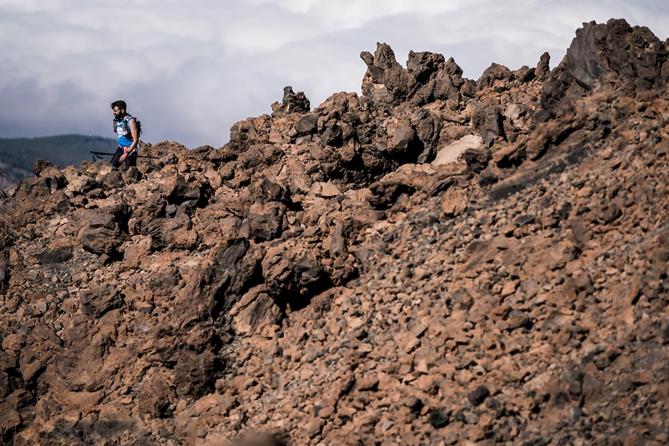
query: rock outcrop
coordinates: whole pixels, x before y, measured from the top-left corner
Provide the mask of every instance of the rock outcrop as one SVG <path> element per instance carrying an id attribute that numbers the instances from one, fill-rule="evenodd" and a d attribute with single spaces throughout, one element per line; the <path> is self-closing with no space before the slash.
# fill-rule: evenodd
<path id="1" fill-rule="evenodd" d="M 100 161 L 65 170 L 39 162 L 32 177 L 0 194 L 0 443 L 17 445 L 162 444 L 222 445 L 227 444 L 666 444 L 669 385 L 669 113 L 667 45 L 647 30 L 614 20 L 580 28 L 564 60 L 551 71 L 546 53 L 536 67 L 513 70 L 493 63 L 477 81 L 464 78 L 456 62 L 436 53 L 410 53 L 405 69 L 387 44 L 360 55 L 367 66 L 360 94 L 338 92 L 313 110 L 306 96 L 287 87 L 270 114 L 234 124 L 228 145 L 190 150 L 172 141 L 147 146 L 137 169 L 116 172 Z"/>

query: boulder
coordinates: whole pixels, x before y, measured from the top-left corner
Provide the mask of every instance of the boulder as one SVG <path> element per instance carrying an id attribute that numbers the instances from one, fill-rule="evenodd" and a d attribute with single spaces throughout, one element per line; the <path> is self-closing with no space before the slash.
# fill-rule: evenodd
<path id="1" fill-rule="evenodd" d="M 209 256 L 207 260 L 196 274 L 197 280 L 193 282 L 189 295 L 203 303 L 205 310 L 216 316 L 223 311 L 230 309 L 257 278 L 258 255 L 257 251 L 252 250 L 249 242 L 245 239 L 234 239 L 225 242 L 216 247 Z"/>
<path id="2" fill-rule="evenodd" d="M 550 71 L 550 55 L 548 52 L 544 52 L 541 56 L 539 62 L 536 67 L 534 72 L 536 77 L 541 80 L 544 80 Z"/>
<path id="3" fill-rule="evenodd" d="M 80 293 L 80 300 L 84 313 L 97 319 L 101 318 L 106 313 L 115 308 L 120 308 L 123 304 L 123 295 L 113 284 L 105 284 Z"/>
<path id="4" fill-rule="evenodd" d="M 606 24 L 588 23 L 576 31 L 576 36 L 571 43 L 564 58 L 548 77 L 543 87 L 542 106 L 551 111 L 563 98 L 568 99 L 589 94 L 605 85 L 615 88 L 620 88 L 628 92 L 647 90 L 664 86 L 669 79 L 666 75 L 669 52 L 666 46 L 647 27 L 631 26 L 623 19 L 611 19 Z"/>
<path id="5" fill-rule="evenodd" d="M 274 113 L 284 112 L 285 113 L 308 113 L 310 110 L 310 102 L 307 98 L 304 92 L 294 92 L 291 86 L 285 86 L 283 92 L 282 104 L 275 103 L 272 107 Z"/>
<path id="6" fill-rule="evenodd" d="M 112 170 L 103 176 L 102 185 L 107 189 L 114 189 L 123 187 L 124 183 L 123 176 L 120 171 L 116 170 Z"/>
<path id="7" fill-rule="evenodd" d="M 243 222 L 239 232 L 240 236 L 251 239 L 257 242 L 271 240 L 280 236 L 285 226 L 284 219 L 286 211 L 286 207 L 281 203 L 276 202 L 260 203 L 255 202 L 249 209 L 247 217 Z"/>
<path id="8" fill-rule="evenodd" d="M 514 74 L 512 73 L 510 69 L 503 65 L 494 63 L 484 71 L 481 76 L 477 82 L 478 89 L 482 89 L 494 86 L 497 81 L 502 81 L 499 83 L 507 83 L 515 78 Z"/>
<path id="9" fill-rule="evenodd" d="M 370 185 L 370 190 L 371 194 L 369 200 L 371 206 L 377 209 L 387 209 L 391 207 L 402 194 L 411 195 L 415 190 L 415 188 L 402 182 L 384 181 L 380 181 Z"/>
<path id="10" fill-rule="evenodd" d="M 65 245 L 63 246 L 56 246 L 46 249 L 40 253 L 36 256 L 40 264 L 46 265 L 53 264 L 59 264 L 69 260 L 73 257 L 73 247 L 70 245 Z"/>
<path id="11" fill-rule="evenodd" d="M 63 174 L 66 180 L 67 184 L 65 188 L 65 194 L 70 198 L 76 195 L 84 194 L 98 186 L 97 182 L 90 176 L 79 171 L 72 167 L 68 167 L 63 170 Z"/>
<path id="12" fill-rule="evenodd" d="M 463 154 L 468 150 L 481 150 L 485 148 L 482 138 L 478 135 L 466 135 L 458 140 L 438 149 L 437 155 L 431 164 L 436 166 L 448 164 L 456 162 L 461 159 Z"/>
<path id="13" fill-rule="evenodd" d="M 33 172 L 35 176 L 40 176 L 41 172 L 54 165 L 50 162 L 45 160 L 38 159 L 38 160 L 33 161 Z"/>
<path id="14" fill-rule="evenodd" d="M 360 56 L 367 66 L 367 72 L 362 83 L 362 89 L 363 95 L 369 98 L 374 102 L 383 103 L 397 103 L 405 99 L 413 86 L 411 78 L 405 69 L 396 61 L 394 53 L 390 46 L 384 43 L 377 43 L 377 48 L 374 54 L 367 52 L 362 52 Z"/>
<path id="15" fill-rule="evenodd" d="M 474 112 L 472 116 L 472 125 L 478 130 L 485 145 L 490 146 L 499 138 L 506 139 L 506 137 L 502 122 L 502 115 L 497 105 L 493 105 L 477 104 Z"/>
<path id="16" fill-rule="evenodd" d="M 306 113 L 296 122 L 294 128 L 297 136 L 307 135 L 314 133 L 317 129 L 318 118 L 318 114 L 314 113 Z"/>
<path id="17" fill-rule="evenodd" d="M 84 249 L 97 254 L 111 256 L 116 253 L 116 249 L 124 240 L 124 234 L 121 229 L 121 224 L 124 224 L 124 215 L 119 213 L 113 213 L 108 210 L 92 210 L 87 213 L 87 217 L 84 218 L 78 238 Z"/>
<path id="18" fill-rule="evenodd" d="M 307 304 L 313 296 L 329 287 L 329 280 L 318 260 L 317 253 L 302 243 L 297 244 L 290 240 L 268 249 L 261 263 L 262 269 L 262 275 L 269 293 L 273 296 L 281 307 L 289 307 L 295 310 L 302 308 Z"/>

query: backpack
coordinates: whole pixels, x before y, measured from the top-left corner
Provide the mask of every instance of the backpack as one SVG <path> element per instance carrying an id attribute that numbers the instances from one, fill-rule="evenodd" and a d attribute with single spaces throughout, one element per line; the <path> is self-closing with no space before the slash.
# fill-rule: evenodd
<path id="1" fill-rule="evenodd" d="M 127 133 L 129 135 L 131 134 L 129 124 L 129 120 L 131 119 L 135 119 L 136 124 L 138 133 L 138 138 L 142 133 L 142 129 L 140 120 L 133 116 L 129 114 L 126 114 L 122 120 L 124 127 L 124 129 Z M 114 131 L 116 131 L 116 125 L 117 121 L 115 119 L 114 124 Z"/>

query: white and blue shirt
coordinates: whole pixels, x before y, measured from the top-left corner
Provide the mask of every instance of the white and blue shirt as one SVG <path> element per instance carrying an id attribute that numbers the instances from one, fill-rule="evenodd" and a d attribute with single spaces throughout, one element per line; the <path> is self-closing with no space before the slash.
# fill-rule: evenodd
<path id="1" fill-rule="evenodd" d="M 122 120 L 115 121 L 115 131 L 117 135 L 117 140 L 118 146 L 124 148 L 132 146 L 133 141 L 129 123 L 131 120 L 135 120 L 135 118 L 127 114 Z"/>

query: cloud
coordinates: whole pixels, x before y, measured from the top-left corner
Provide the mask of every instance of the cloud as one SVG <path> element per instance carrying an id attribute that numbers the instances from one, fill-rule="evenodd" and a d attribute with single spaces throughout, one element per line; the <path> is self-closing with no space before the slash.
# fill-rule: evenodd
<path id="1" fill-rule="evenodd" d="M 492 1 L 388 0 L 383 2 L 368 0 L 264 0 L 224 1 L 130 0 L 120 3 L 107 0 L 50 0 L 0 0 L 0 94 L 4 106 L 0 114 L 0 136 L 9 137 L 78 132 L 111 136 L 109 102 L 119 98 L 128 100 L 130 111 L 141 117 L 147 141 L 176 140 L 193 147 L 204 143 L 219 147 L 228 139 L 230 126 L 241 119 L 269 112 L 270 104 L 281 97 L 283 85 L 292 85 L 297 90 L 305 90 L 314 107 L 335 91 L 358 91 L 366 67 L 358 56 L 361 50 L 373 51 L 378 40 L 393 46 L 399 61 L 404 64 L 409 50 L 430 50 L 454 57 L 468 77 L 475 78 L 494 61 L 513 68 L 535 64 L 543 51 L 551 52 L 553 66 L 559 62 L 579 26 L 585 21 L 624 17 L 633 25 L 646 25 L 664 41 L 669 33 L 669 4 L 660 0 L 621 1 L 569 0 Z"/>

